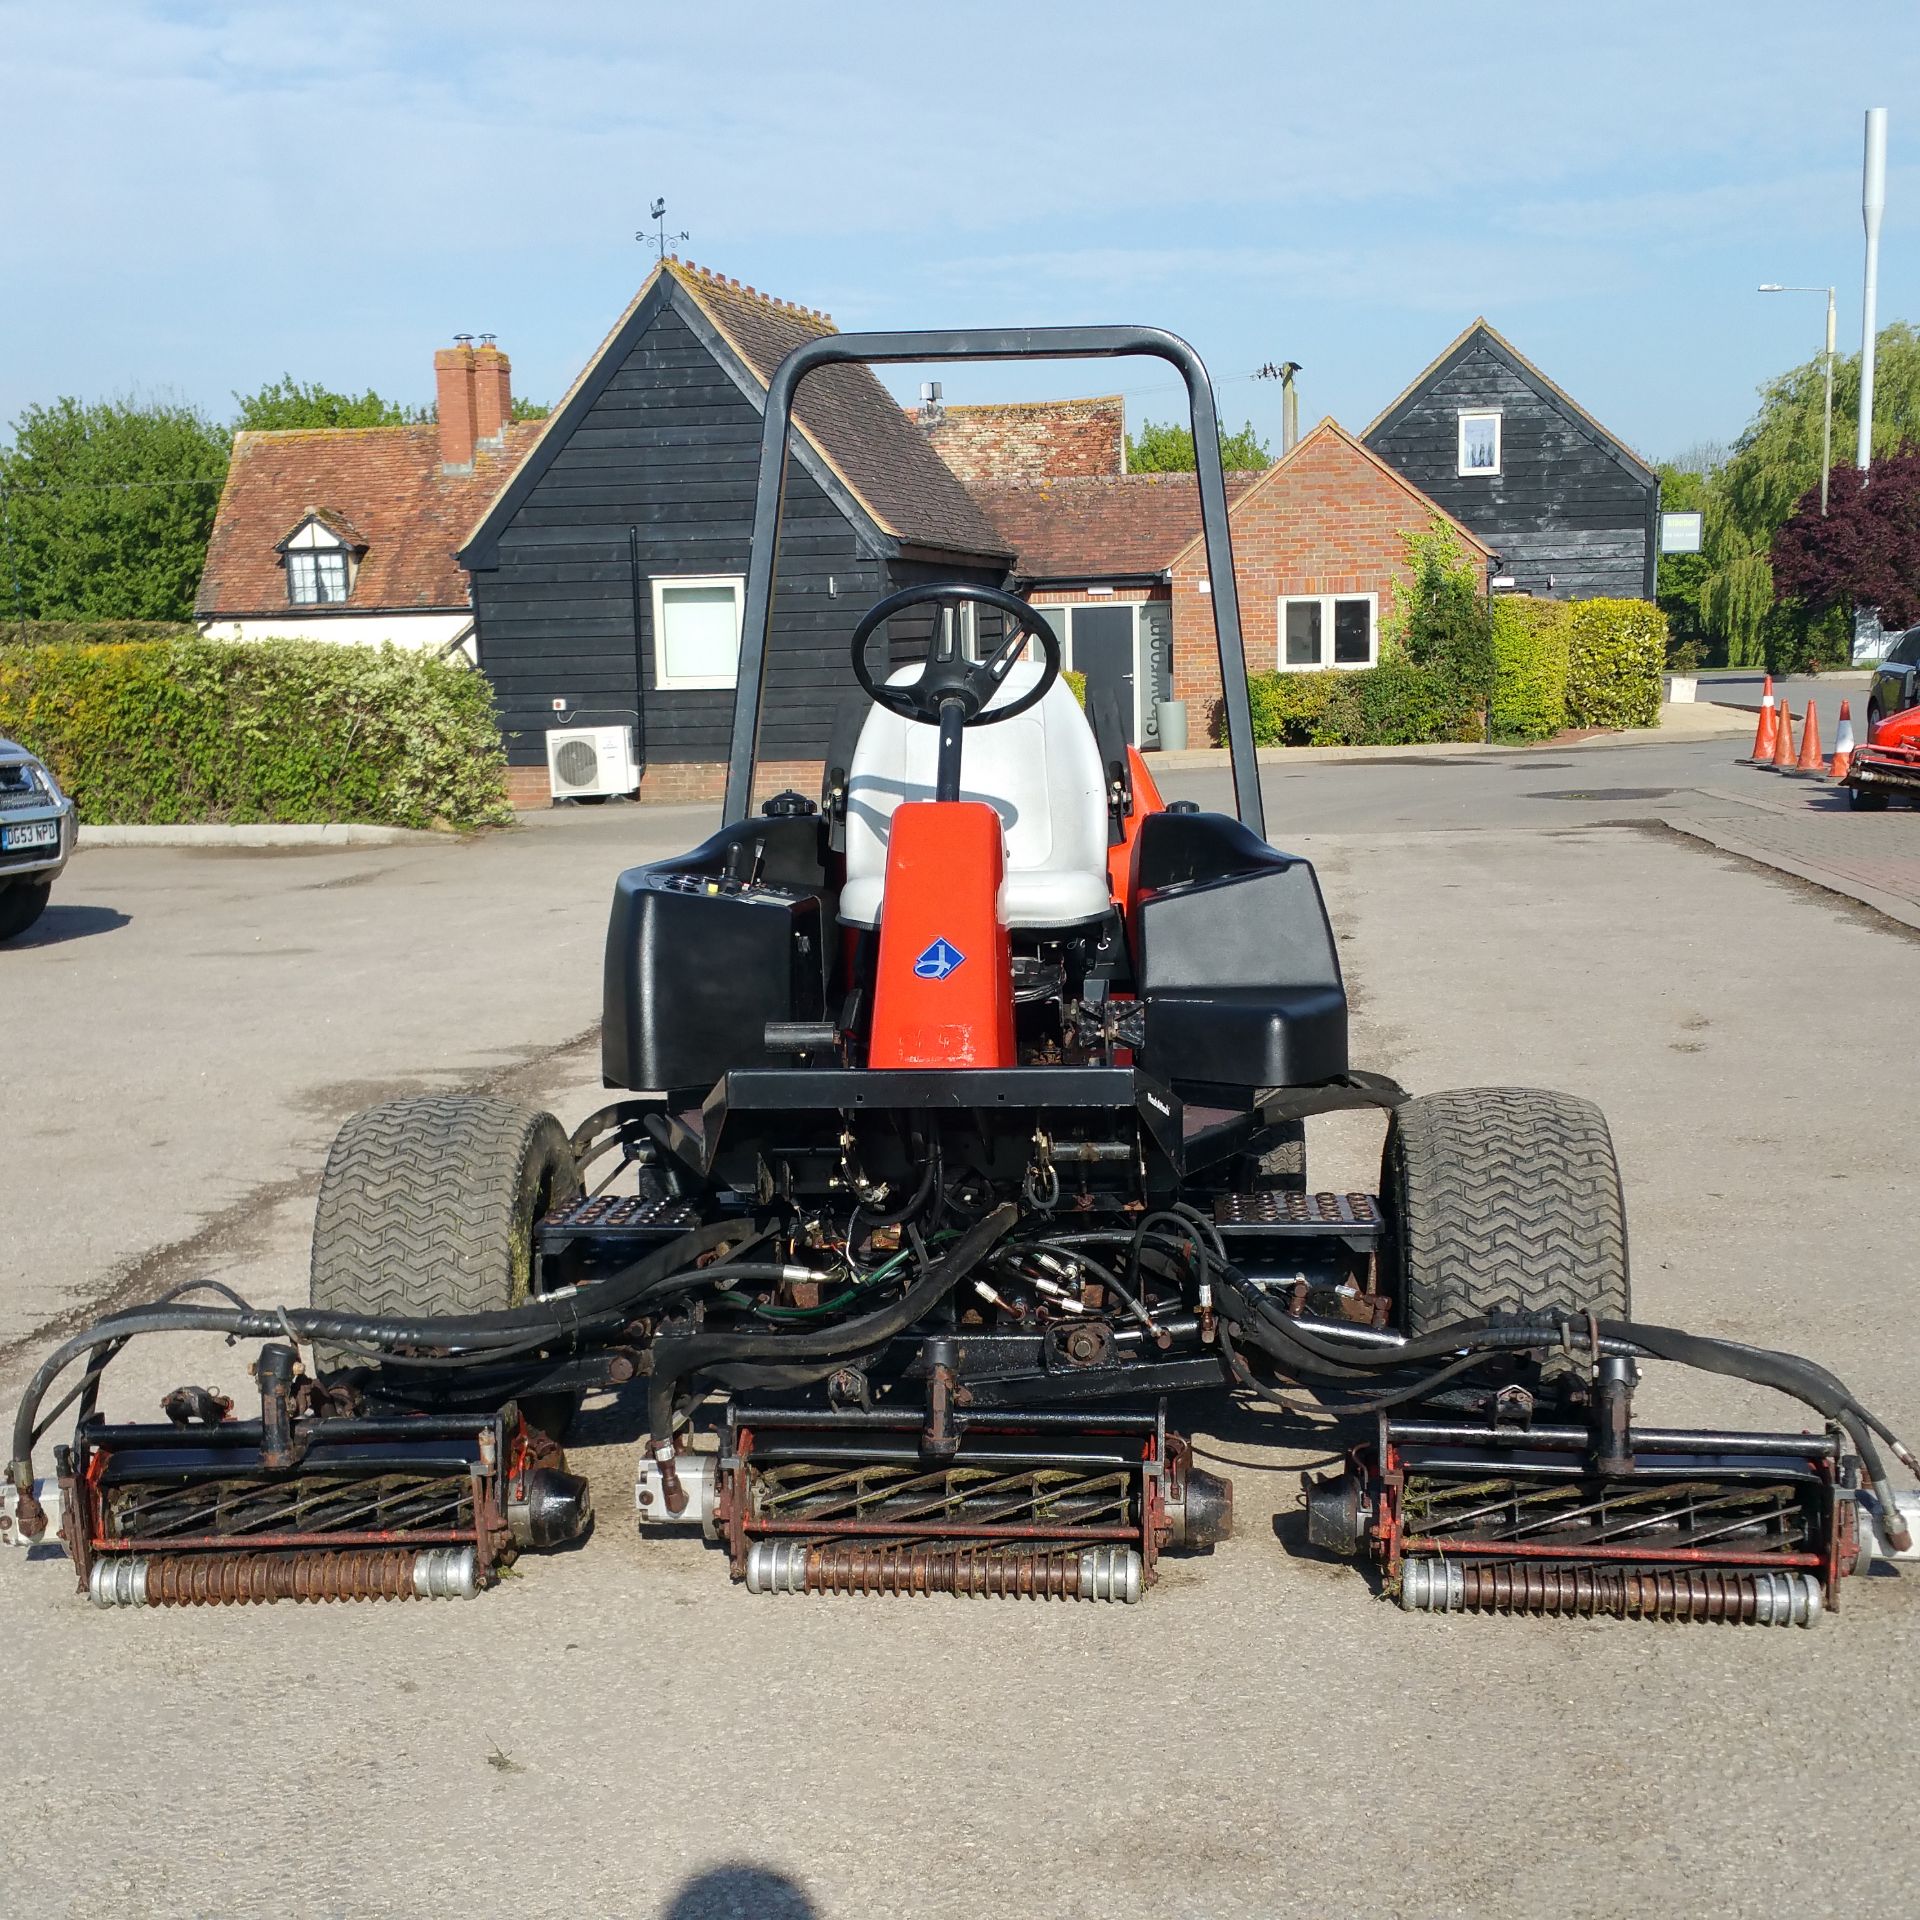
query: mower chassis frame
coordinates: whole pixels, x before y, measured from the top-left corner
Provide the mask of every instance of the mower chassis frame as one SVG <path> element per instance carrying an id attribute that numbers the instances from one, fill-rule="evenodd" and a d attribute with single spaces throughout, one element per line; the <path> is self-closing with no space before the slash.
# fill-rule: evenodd
<path id="1" fill-rule="evenodd" d="M 1237 817 L 1256 837 L 1266 838 L 1252 727 L 1216 409 L 1210 378 L 1194 347 L 1166 330 L 1141 325 L 835 334 L 806 343 L 783 359 L 769 383 L 765 408 L 722 825 L 734 825 L 750 817 L 764 677 L 770 642 L 794 396 L 803 378 L 824 366 L 849 363 L 868 365 L 957 361 L 1103 358 L 1142 355 L 1161 358 L 1179 370 L 1187 388 Z"/>

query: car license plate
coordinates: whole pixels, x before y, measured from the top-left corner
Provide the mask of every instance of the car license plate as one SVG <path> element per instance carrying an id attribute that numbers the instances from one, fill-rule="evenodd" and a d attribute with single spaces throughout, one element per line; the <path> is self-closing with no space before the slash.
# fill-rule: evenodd
<path id="1" fill-rule="evenodd" d="M 0 847 L 8 851 L 24 850 L 41 847 L 58 847 L 60 837 L 59 824 L 56 820 L 21 824 L 0 829 Z"/>

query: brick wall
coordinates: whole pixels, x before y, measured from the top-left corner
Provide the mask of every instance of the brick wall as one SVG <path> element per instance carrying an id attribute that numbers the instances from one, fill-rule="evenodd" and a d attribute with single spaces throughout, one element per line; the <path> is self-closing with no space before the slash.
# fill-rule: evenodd
<path id="1" fill-rule="evenodd" d="M 947 406 L 939 423 L 925 429 L 934 447 L 965 485 L 1119 474 L 1125 472 L 1125 407 L 1120 397 L 999 405 Z M 909 415 L 919 421 L 919 408 L 908 408 Z"/>
<path id="2" fill-rule="evenodd" d="M 1249 672 L 1273 670 L 1279 662 L 1279 599 L 1284 595 L 1336 593 L 1379 595 L 1378 619 L 1385 623 L 1405 568 L 1404 535 L 1424 529 L 1436 510 L 1426 498 L 1386 471 L 1336 429 L 1325 423 L 1302 441 L 1290 459 L 1235 503 L 1231 523 L 1243 640 Z M 1196 745 L 1209 737 L 1210 718 L 1221 691 L 1205 550 L 1197 543 L 1173 567 L 1174 696 L 1190 702 L 1190 736 Z M 1462 543 L 1477 561 L 1484 561 L 1484 550 L 1462 535 Z"/>
<path id="3" fill-rule="evenodd" d="M 726 765 L 721 762 L 655 762 L 644 770 L 638 797 L 643 804 L 718 804 L 724 796 Z M 797 790 L 811 799 L 818 799 L 823 769 L 820 761 L 769 761 L 756 766 L 755 804 L 785 789 Z M 553 800 L 545 766 L 510 766 L 507 771 L 508 803 L 517 810 L 533 810 L 549 806 Z"/>

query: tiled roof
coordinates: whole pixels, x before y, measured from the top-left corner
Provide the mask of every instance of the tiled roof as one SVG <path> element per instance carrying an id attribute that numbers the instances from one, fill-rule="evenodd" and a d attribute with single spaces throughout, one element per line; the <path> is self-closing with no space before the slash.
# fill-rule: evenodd
<path id="1" fill-rule="evenodd" d="M 998 554 L 1007 549 L 979 506 L 868 367 L 838 364 L 811 373 L 799 389 L 795 411 L 801 430 L 884 530 L 909 543 L 964 553 Z M 764 386 L 792 349 L 837 331 L 828 315 L 785 302 L 719 274 L 670 258 L 661 269 L 690 295 Z"/>
<path id="2" fill-rule="evenodd" d="M 1312 456 L 1332 450 L 1351 464 L 1350 470 L 1360 481 L 1381 481 L 1405 497 L 1408 511 L 1445 524 L 1469 552 L 1484 558 L 1492 552 L 1483 539 L 1441 506 L 1386 460 L 1327 415 L 1297 441 L 1295 446 L 1262 473 L 1247 476 L 1249 483 L 1239 498 L 1246 499 L 1272 488 L 1285 489 L 1315 464 Z M 1199 544 L 1198 527 L 1176 558 L 1185 558 L 1188 550 Z M 1230 510 L 1237 511 L 1241 501 L 1230 499 Z"/>
<path id="3" fill-rule="evenodd" d="M 491 498 L 537 436 L 537 422 L 509 425 L 501 453 L 478 449 L 471 473 L 443 475 L 437 426 L 242 432 L 235 436 L 232 461 L 215 521 L 194 613 L 202 620 L 287 611 L 286 577 L 277 546 L 303 519 L 315 514 L 366 546 L 344 611 L 457 610 L 470 605 L 468 577 L 453 555 L 480 505 Z"/>
<path id="4" fill-rule="evenodd" d="M 1062 580 L 1161 573 L 1202 530 L 1197 483 L 1191 472 L 1075 478 L 982 486 L 975 491 L 982 506 L 1017 554 L 1015 573 L 1026 579 Z M 1259 476 L 1232 472 L 1226 476 L 1229 508 Z"/>

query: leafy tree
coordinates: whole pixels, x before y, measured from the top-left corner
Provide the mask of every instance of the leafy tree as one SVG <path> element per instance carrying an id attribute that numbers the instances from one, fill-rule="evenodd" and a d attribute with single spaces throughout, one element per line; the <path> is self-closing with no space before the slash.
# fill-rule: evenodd
<path id="1" fill-rule="evenodd" d="M 1706 564 L 1697 601 L 1708 629 L 1727 640 L 1729 665 L 1783 664 L 1804 635 L 1804 623 L 1776 615 L 1770 555 L 1774 536 L 1809 489 L 1819 486 L 1824 407 L 1824 356 L 1818 356 L 1762 386 L 1760 410 L 1708 485 L 1706 496 Z M 1875 461 L 1920 438 L 1920 333 L 1907 323 L 1893 323 L 1878 335 L 1872 447 Z M 1841 450 L 1850 443 L 1861 390 L 1858 354 L 1836 359 L 1834 394 L 1836 477 L 1853 470 Z"/>
<path id="2" fill-rule="evenodd" d="M 1477 695 L 1491 680 L 1491 634 L 1480 572 L 1460 546 L 1452 527 L 1436 518 L 1424 531 L 1404 535 L 1409 574 L 1399 583 L 1389 632 L 1416 665 L 1440 669 Z"/>
<path id="3" fill-rule="evenodd" d="M 1192 430 L 1187 425 L 1146 421 L 1137 436 L 1128 436 L 1127 463 L 1129 471 L 1139 473 L 1195 471 L 1196 463 Z M 1273 464 L 1272 454 L 1249 420 L 1237 432 L 1220 437 L 1222 465 L 1227 471 L 1261 471 Z"/>
<path id="4" fill-rule="evenodd" d="M 1707 631 L 1699 600 L 1711 566 L 1704 552 L 1658 555 L 1656 602 L 1668 616 L 1672 638 L 1680 646 L 1698 645 Z M 1658 467 L 1661 483 L 1660 505 L 1663 512 L 1705 511 L 1710 482 L 1707 473 L 1679 462 L 1661 462 Z"/>
<path id="5" fill-rule="evenodd" d="M 238 409 L 234 428 L 254 431 L 296 429 L 377 427 L 409 424 L 423 417 L 418 410 L 410 411 L 370 390 L 358 396 L 337 392 L 317 382 L 298 383 L 288 374 L 250 394 L 234 393 Z"/>
<path id="6" fill-rule="evenodd" d="M 437 406 L 409 407 L 387 400 L 371 389 L 357 396 L 337 392 L 319 383 L 299 383 L 289 374 L 249 395 L 234 393 L 239 410 L 235 423 L 236 430 L 355 428 L 437 423 Z M 511 398 L 509 418 L 516 422 L 546 419 L 552 408 L 517 395 Z"/>
<path id="7" fill-rule="evenodd" d="M 116 401 L 89 404 L 65 396 L 49 406 L 29 406 L 13 424 L 13 445 L 0 451 L 0 614 L 27 619 L 74 618 L 182 621 L 189 617 L 229 456 L 228 434 L 194 408 L 176 403 Z"/>
<path id="8" fill-rule="evenodd" d="M 1860 609 L 1878 608 L 1883 624 L 1892 631 L 1920 623 L 1920 447 L 1877 461 L 1866 484 L 1854 468 L 1838 468 L 1832 476 L 1829 512 L 1822 517 L 1817 486 L 1804 495 L 1773 539 L 1770 557 L 1776 590 L 1813 617 L 1843 611 L 1849 619 Z"/>

